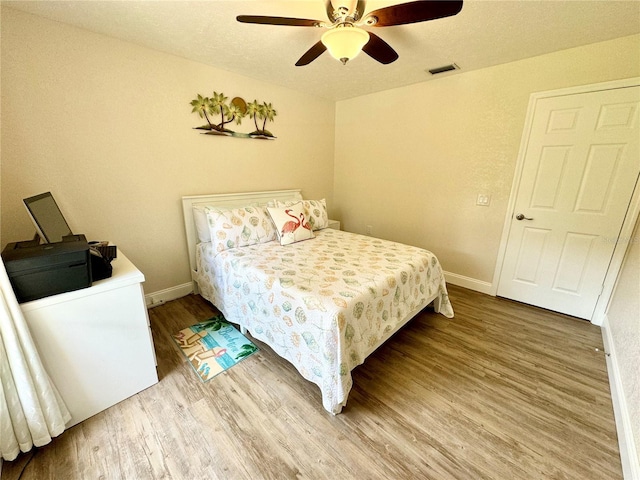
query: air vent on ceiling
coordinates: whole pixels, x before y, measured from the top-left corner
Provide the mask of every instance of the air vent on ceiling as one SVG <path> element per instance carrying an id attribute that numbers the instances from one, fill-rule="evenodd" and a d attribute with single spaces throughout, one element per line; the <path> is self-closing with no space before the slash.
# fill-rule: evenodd
<path id="1" fill-rule="evenodd" d="M 451 64 L 427 70 L 431 75 L 434 75 L 450 71 L 459 69 L 458 65 L 454 63 Z"/>

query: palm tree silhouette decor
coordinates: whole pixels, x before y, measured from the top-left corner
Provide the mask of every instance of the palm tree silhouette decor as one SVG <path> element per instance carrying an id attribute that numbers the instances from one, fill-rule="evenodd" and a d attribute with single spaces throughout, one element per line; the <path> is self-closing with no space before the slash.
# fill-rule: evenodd
<path id="1" fill-rule="evenodd" d="M 271 104 L 266 102 L 260 103 L 256 100 L 248 104 L 240 97 L 233 98 L 231 102 L 227 102 L 228 98 L 222 93 L 214 92 L 212 97 L 204 97 L 199 94 L 189 103 L 192 107 L 192 113 L 196 113 L 208 123 L 194 129 L 205 130 L 204 134 L 232 136 L 250 138 L 272 139 L 277 138 L 269 131 L 265 129 L 268 121 L 273 122 L 277 113 Z M 229 129 L 226 125 L 234 122 L 239 126 L 246 115 L 252 118 L 256 129 L 249 134 L 237 132 Z M 213 123 L 212 118 L 220 114 L 220 123 Z M 263 122 L 259 127 L 259 120 Z"/>
<path id="2" fill-rule="evenodd" d="M 277 113 L 270 103 L 265 103 L 260 104 L 255 100 L 247 106 L 247 115 L 253 118 L 256 130 L 250 135 L 261 135 L 269 137 L 273 137 L 273 134 L 266 129 L 266 121 L 273 121 Z M 258 125 L 258 119 L 263 120 L 261 129 Z"/>

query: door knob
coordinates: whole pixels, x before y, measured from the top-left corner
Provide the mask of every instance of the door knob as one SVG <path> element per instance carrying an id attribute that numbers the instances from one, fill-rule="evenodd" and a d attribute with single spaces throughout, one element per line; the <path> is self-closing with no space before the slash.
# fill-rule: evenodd
<path id="1" fill-rule="evenodd" d="M 533 220 L 533 218 L 527 217 L 525 217 L 522 213 L 518 213 L 515 218 L 520 221 L 523 220 Z"/>

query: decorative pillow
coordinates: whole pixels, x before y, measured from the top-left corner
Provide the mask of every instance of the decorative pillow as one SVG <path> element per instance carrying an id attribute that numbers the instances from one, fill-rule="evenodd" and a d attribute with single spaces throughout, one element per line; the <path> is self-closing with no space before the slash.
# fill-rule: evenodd
<path id="1" fill-rule="evenodd" d="M 329 222 L 325 199 L 319 200 L 302 200 L 305 217 L 308 223 L 314 231 L 326 228 L 329 226 Z M 299 202 L 289 201 L 285 202 L 277 201 L 277 207 L 286 207 Z"/>
<path id="2" fill-rule="evenodd" d="M 273 224 L 265 208 L 258 206 L 248 206 L 234 209 L 221 209 L 213 207 L 205 207 L 208 219 L 211 241 L 217 253 L 228 249 L 273 241 L 276 237 L 276 232 Z"/>
<path id="3" fill-rule="evenodd" d="M 286 245 L 315 237 L 313 231 L 306 218 L 304 208 L 301 201 L 290 206 L 279 208 L 267 207 L 267 210 L 275 226 L 279 240 L 281 245 Z"/>

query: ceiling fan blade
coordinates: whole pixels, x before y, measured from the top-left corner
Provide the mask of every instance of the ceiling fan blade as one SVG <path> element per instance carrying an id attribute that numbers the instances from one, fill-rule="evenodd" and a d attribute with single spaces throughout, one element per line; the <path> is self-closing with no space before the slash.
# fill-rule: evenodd
<path id="1" fill-rule="evenodd" d="M 326 50 L 326 46 L 320 41 L 319 41 L 311 47 L 295 64 L 297 66 L 303 66 L 307 65 L 320 56 Z"/>
<path id="2" fill-rule="evenodd" d="M 357 20 L 361 19 L 363 16 L 366 4 L 365 0 L 358 0 L 355 9 L 353 16 Z"/>
<path id="3" fill-rule="evenodd" d="M 316 20 L 293 18 L 285 17 L 263 16 L 240 15 L 236 17 L 237 21 L 243 23 L 245 23 L 275 25 L 292 26 L 306 26 L 313 27 L 318 26 L 321 22 Z"/>
<path id="4" fill-rule="evenodd" d="M 455 15 L 461 11 L 463 4 L 462 0 L 450 1 L 426 0 L 424 1 L 417 1 L 385 7 L 371 12 L 367 16 L 367 18 L 374 17 L 378 20 L 370 26 L 377 26 L 375 27 L 391 26 L 421 22 Z"/>
<path id="5" fill-rule="evenodd" d="M 333 22 L 334 20 L 333 16 L 334 10 L 334 8 L 331 0 L 326 0 L 325 5 L 327 15 L 330 22 Z"/>
<path id="6" fill-rule="evenodd" d="M 364 13 L 366 1 L 364 0 L 357 0 L 356 4 L 353 10 L 350 15 L 352 17 L 357 21 L 361 19 Z M 325 0 L 325 6 L 328 18 L 332 23 L 337 19 L 334 16 L 335 11 L 338 10 L 333 5 L 332 0 Z M 346 8 L 345 6 L 340 8 Z"/>
<path id="7" fill-rule="evenodd" d="M 368 32 L 370 37 L 368 43 L 364 46 L 362 50 L 374 59 L 383 64 L 388 64 L 394 62 L 399 57 L 396 51 L 386 42 L 372 32 Z"/>

